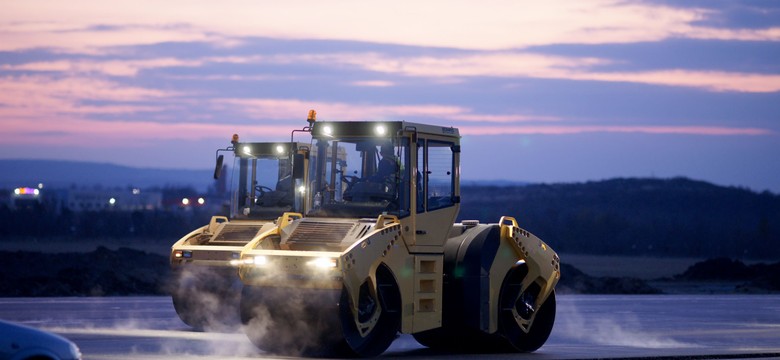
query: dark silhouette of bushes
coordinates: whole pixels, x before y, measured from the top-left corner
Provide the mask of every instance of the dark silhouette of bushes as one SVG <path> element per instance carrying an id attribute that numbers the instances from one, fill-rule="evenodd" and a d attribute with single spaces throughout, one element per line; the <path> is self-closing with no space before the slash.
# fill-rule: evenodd
<path id="1" fill-rule="evenodd" d="M 7 207 L 0 207 L 0 236 L 4 237 L 27 238 L 45 238 L 49 237 L 81 239 L 88 238 L 129 238 L 136 237 L 159 238 L 171 238 L 172 242 L 182 236 L 198 227 L 205 225 L 213 214 L 203 211 L 152 210 L 148 211 L 94 211 L 74 212 L 67 210 L 56 212 L 44 207 L 39 207 L 32 209 L 24 209 L 12 210 Z"/>
<path id="2" fill-rule="evenodd" d="M 459 219 L 477 219 L 484 222 L 497 222 L 502 214 L 516 217 L 521 226 L 548 242 L 559 252 L 618 255 L 715 257 L 775 259 L 780 258 L 780 196 L 768 192 L 758 193 L 743 188 L 725 187 L 683 178 L 668 179 L 617 179 L 595 182 L 568 184 L 546 184 L 498 187 L 494 186 L 465 186 L 461 188 L 462 201 Z"/>
<path id="3" fill-rule="evenodd" d="M 164 295 L 170 272 L 168 258 L 164 256 L 126 248 L 113 251 L 99 246 L 96 250 L 86 253 L 48 253 L 17 251 L 16 252 L 0 251 L 0 276 L 3 280 L 0 284 L 0 296 L 24 297 L 29 296 L 91 296 L 114 295 Z"/>

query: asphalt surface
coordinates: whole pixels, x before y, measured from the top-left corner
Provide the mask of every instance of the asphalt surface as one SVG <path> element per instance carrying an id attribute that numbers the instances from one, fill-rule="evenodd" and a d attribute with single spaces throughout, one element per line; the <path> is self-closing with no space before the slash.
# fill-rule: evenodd
<path id="1" fill-rule="evenodd" d="M 780 295 L 695 295 L 609 296 L 559 295 L 557 319 L 551 337 L 542 349 L 530 354 L 462 354 L 435 352 L 420 345 L 410 336 L 402 334 L 380 358 L 515 359 L 585 359 L 606 358 L 687 359 L 780 358 Z M 83 298 L 0 298 L 0 319 L 18 322 L 60 334 L 75 342 L 81 349 L 85 359 L 247 359 L 272 357 L 255 348 L 241 331 L 214 333 L 194 331 L 179 320 L 168 297 L 87 297 Z"/>

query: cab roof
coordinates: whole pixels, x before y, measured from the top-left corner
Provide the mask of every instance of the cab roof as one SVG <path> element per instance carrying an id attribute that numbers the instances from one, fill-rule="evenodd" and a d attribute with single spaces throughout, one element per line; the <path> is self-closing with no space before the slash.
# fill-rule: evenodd
<path id="1" fill-rule="evenodd" d="M 459 138 L 459 129 L 452 127 L 448 127 L 417 123 L 402 121 L 316 121 L 312 126 L 312 136 L 317 137 L 362 137 L 366 136 L 389 137 L 395 134 L 400 130 L 412 131 L 416 131 L 420 134 L 425 134 L 445 136 Z"/>

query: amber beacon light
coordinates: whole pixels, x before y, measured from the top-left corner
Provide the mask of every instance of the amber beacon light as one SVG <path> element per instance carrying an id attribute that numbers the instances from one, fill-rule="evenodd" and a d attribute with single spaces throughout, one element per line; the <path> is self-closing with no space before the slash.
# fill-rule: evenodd
<path id="1" fill-rule="evenodd" d="M 309 123 L 311 127 L 316 120 L 316 111 L 312 109 L 308 112 L 307 120 Z"/>

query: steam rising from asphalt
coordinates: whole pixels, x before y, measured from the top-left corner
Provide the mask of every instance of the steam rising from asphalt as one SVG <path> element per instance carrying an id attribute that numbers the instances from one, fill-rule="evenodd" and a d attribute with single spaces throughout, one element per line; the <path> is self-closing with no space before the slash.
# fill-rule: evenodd
<path id="1" fill-rule="evenodd" d="M 113 324 L 105 322 L 105 317 L 96 318 L 94 322 L 76 320 L 72 326 L 47 327 L 47 330 L 66 335 L 89 336 L 105 336 L 139 338 L 138 342 L 126 351 L 129 358 L 141 358 L 163 354 L 174 357 L 192 355 L 222 358 L 231 357 L 256 357 L 262 352 L 252 344 L 244 333 L 238 315 L 238 306 L 241 294 L 240 280 L 232 273 L 236 269 L 220 273 L 211 268 L 201 267 L 189 267 L 186 271 L 176 272 L 170 283 L 166 284 L 166 291 L 179 300 L 180 308 L 193 310 L 184 314 L 195 327 L 190 327 L 166 309 L 159 312 L 142 311 L 129 318 L 116 318 Z M 133 311 L 126 308 L 117 308 L 117 311 Z"/>
<path id="2" fill-rule="evenodd" d="M 319 356 L 328 354 L 340 344 L 341 334 L 338 317 L 338 300 L 333 294 L 321 290 L 294 288 L 276 288 L 254 289 L 244 293 L 248 296 L 247 306 L 244 310 L 249 318 L 244 328 L 247 335 L 256 345 L 264 350 L 279 354 L 296 356 L 305 355 Z"/>
<path id="3" fill-rule="evenodd" d="M 204 266 L 185 266 L 174 272 L 174 277 L 167 290 L 172 296 L 175 307 L 182 320 L 197 330 L 242 333 L 243 339 L 248 339 L 263 350 L 286 355 L 319 354 L 319 350 L 328 351 L 342 342 L 338 309 L 339 291 L 308 289 L 306 285 L 295 288 L 268 288 L 260 289 L 248 287 L 244 290 L 235 268 L 218 269 Z M 284 283 L 286 274 L 271 267 L 264 269 L 263 276 L 272 278 L 277 282 Z M 172 354 L 181 351 L 179 344 L 174 343 L 169 346 Z M 224 346 L 209 352 L 219 355 L 232 355 L 221 352 Z"/>
<path id="4" fill-rule="evenodd" d="M 226 268 L 221 271 L 211 267 L 197 266 L 190 266 L 174 273 L 175 277 L 169 285 L 168 291 L 172 296 L 178 312 L 184 322 L 199 330 L 212 331 L 233 332 L 240 331 L 240 322 L 238 316 L 238 309 L 241 293 L 241 284 L 234 268 Z"/>
<path id="5" fill-rule="evenodd" d="M 644 329 L 638 317 L 631 313 L 618 313 L 605 317 L 584 317 L 574 302 L 560 302 L 557 307 L 556 324 L 556 332 L 560 335 L 585 342 L 601 345 L 656 349 L 683 348 L 692 348 L 699 347 L 698 345 L 681 342 L 674 339 L 665 334 Z"/>
<path id="6" fill-rule="evenodd" d="M 46 330 L 69 336 L 77 335 L 125 337 L 129 337 L 142 339 L 128 351 L 129 358 L 141 357 L 143 355 L 156 355 L 163 354 L 175 357 L 191 355 L 226 357 L 256 357 L 261 352 L 241 333 L 216 333 L 196 332 L 189 330 L 162 330 L 150 329 L 139 322 L 134 324 L 138 328 L 132 328 L 127 323 L 114 328 L 96 327 L 81 328 L 63 327 L 47 327 Z M 153 342 L 148 340 L 154 338 Z"/>

